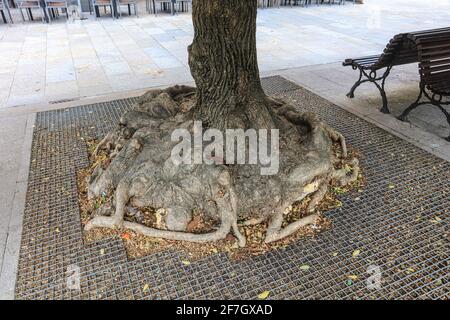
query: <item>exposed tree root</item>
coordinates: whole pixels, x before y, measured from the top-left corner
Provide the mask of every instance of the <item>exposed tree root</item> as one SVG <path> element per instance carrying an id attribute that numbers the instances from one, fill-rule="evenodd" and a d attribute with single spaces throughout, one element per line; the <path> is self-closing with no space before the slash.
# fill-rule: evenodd
<path id="1" fill-rule="evenodd" d="M 269 243 L 287 237 L 306 225 L 313 224 L 318 217 L 315 211 L 332 184 L 344 186 L 356 180 L 359 173 L 359 163 L 356 158 L 349 161 L 349 166 L 335 170 L 335 166 L 340 160 L 333 153 L 333 142 L 339 143 L 342 157 L 347 157 L 347 146 L 343 136 L 310 113 L 301 113 L 279 101 L 267 100 L 274 123 L 280 130 L 280 163 L 278 175 L 260 176 L 260 165 L 186 164 L 175 164 L 170 157 L 175 143 L 170 140 L 173 129 L 184 128 L 193 133 L 193 114 L 191 110 L 195 102 L 194 87 L 176 86 L 163 90 L 148 91 L 138 102 L 135 107 L 121 118 L 118 127 L 107 135 L 96 147 L 94 154 L 105 152 L 109 161 L 96 167 L 89 181 L 88 195 L 91 199 L 107 195 L 112 198 L 111 215 L 106 217 L 104 208 L 100 208 L 97 215 L 86 224 L 85 230 L 96 228 L 126 228 L 146 236 L 168 239 L 203 243 L 223 239 L 232 231 L 242 248 L 247 241 L 239 229 L 239 225 L 252 225 L 269 221 L 264 242 Z M 130 204 L 134 207 L 164 208 L 168 213 L 164 220 L 167 230 L 155 228 L 123 220 Z M 187 232 L 186 228 L 192 217 L 192 211 L 198 209 L 219 223 L 217 229 L 208 233 L 198 234 Z M 294 202 L 310 198 L 307 208 L 309 215 L 282 227 L 286 210 Z"/>

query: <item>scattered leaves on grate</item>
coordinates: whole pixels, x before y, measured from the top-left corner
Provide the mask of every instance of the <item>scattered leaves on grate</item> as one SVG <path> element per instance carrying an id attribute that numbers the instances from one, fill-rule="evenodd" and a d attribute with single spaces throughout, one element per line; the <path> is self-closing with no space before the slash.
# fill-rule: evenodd
<path id="1" fill-rule="evenodd" d="M 311 111 L 343 134 L 351 145 L 362 152 L 360 159 L 367 182 L 367 187 L 347 193 L 337 188 L 333 192 L 342 205 L 323 214 L 333 221 L 333 228 L 313 238 L 309 237 L 247 259 L 230 260 L 226 254 L 214 254 L 194 262 L 189 256 L 180 256 L 180 250 L 167 250 L 129 261 L 123 245 L 128 238 L 133 240 L 133 235 L 127 231 L 95 242 L 83 243 L 75 172 L 89 165 L 85 140 L 100 139 L 114 127 L 122 114 L 131 108 L 136 99 L 126 99 L 37 113 L 34 131 L 15 294 L 17 299 L 255 299 L 264 291 L 270 291 L 269 299 L 444 299 L 449 297 L 448 274 L 450 259 L 448 253 L 448 235 L 450 180 L 450 164 L 368 123 L 310 92 L 279 77 L 262 78 L 264 90 L 294 105 L 301 111 Z M 70 266 L 80 266 L 80 291 L 67 288 L 67 272 Z M 379 267 L 382 274 L 380 289 L 367 289 L 366 282 L 371 275 L 368 267 Z M 354 250 L 361 250 L 358 256 L 352 257 Z"/>

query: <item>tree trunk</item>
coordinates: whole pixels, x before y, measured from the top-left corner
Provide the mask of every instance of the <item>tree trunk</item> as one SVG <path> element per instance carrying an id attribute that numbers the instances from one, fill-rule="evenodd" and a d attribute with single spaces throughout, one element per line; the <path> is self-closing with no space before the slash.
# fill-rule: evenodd
<path id="1" fill-rule="evenodd" d="M 330 185 L 345 186 L 357 179 L 359 172 L 358 159 L 348 159 L 344 137 L 321 121 L 314 114 L 298 112 L 295 107 L 267 98 L 264 94 L 259 76 L 256 47 L 256 22 L 257 0 L 193 0 L 194 41 L 189 48 L 189 63 L 197 88 L 176 86 L 162 90 L 152 90 L 143 95 L 131 109 L 121 117 L 119 124 L 97 145 L 87 191 L 91 203 L 104 203 L 86 225 L 85 230 L 102 227 L 113 228 L 127 228 L 144 235 L 175 240 L 199 242 L 217 241 L 226 237 L 230 231 L 235 235 L 240 246 L 245 246 L 246 240 L 237 223 L 243 227 L 268 221 L 264 241 L 272 242 L 288 236 L 318 219 L 315 211 L 328 192 Z M 265 166 L 258 151 L 260 163 L 232 164 L 223 165 L 223 159 L 214 164 L 206 161 L 199 163 L 180 163 L 172 158 L 178 142 L 173 140 L 173 132 L 183 129 L 183 137 L 190 147 L 195 129 L 194 120 L 202 120 L 204 128 L 227 129 L 276 129 L 277 147 L 270 146 L 275 172 L 267 175 L 262 172 Z M 135 208 L 155 208 L 155 221 L 165 221 L 146 225 L 134 221 L 129 214 Z M 188 233 L 188 223 L 193 220 L 193 211 L 200 212 L 201 217 L 218 223 L 204 232 Z M 292 203 L 300 203 L 303 211 L 287 221 L 284 214 L 292 209 Z M 333 142 L 340 143 L 342 151 L 338 155 L 333 154 Z M 247 151 L 268 150 L 258 138 L 258 147 Z M 158 209 L 165 213 L 158 215 Z"/>
<path id="2" fill-rule="evenodd" d="M 256 24 L 257 0 L 194 0 L 193 5 L 193 22 L 195 33 L 193 42 L 189 48 L 189 65 L 197 87 L 197 104 L 195 108 L 196 119 L 203 121 L 203 125 L 220 129 L 229 128 L 273 128 L 273 118 L 267 104 L 260 80 L 257 60 L 256 41 Z"/>

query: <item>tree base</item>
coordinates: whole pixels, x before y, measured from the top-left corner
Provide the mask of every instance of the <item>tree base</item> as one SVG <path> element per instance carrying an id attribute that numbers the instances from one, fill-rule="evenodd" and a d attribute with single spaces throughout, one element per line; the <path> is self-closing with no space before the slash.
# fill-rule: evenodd
<path id="1" fill-rule="evenodd" d="M 306 226 L 313 225 L 321 219 L 318 209 L 332 186 L 346 187 L 358 179 L 359 166 L 357 158 L 348 158 L 345 140 L 343 136 L 317 119 L 314 114 L 297 112 L 294 108 L 277 101 L 266 99 L 273 122 L 280 130 L 280 162 L 278 175 L 260 176 L 260 165 L 216 165 L 198 164 L 194 165 L 176 164 L 171 160 L 171 151 L 176 143 L 171 141 L 171 134 L 175 129 L 184 128 L 192 132 L 193 128 L 195 96 L 193 87 L 176 86 L 167 89 L 150 91 L 140 98 L 135 107 L 120 119 L 120 124 L 99 143 L 93 153 L 93 158 L 98 161 L 92 166 L 92 174 L 89 178 L 87 195 L 91 202 L 100 203 L 85 226 L 86 231 L 97 228 L 128 229 L 142 235 L 170 240 L 204 243 L 224 240 L 232 231 L 241 248 L 246 245 L 248 235 L 242 234 L 243 226 L 265 225 L 264 242 L 271 243 L 292 235 Z M 150 225 L 126 217 L 140 209 L 148 207 L 155 219 Z M 192 225 L 199 216 L 202 221 L 210 221 L 211 230 L 192 231 Z M 303 212 L 295 219 L 288 219 L 294 203 L 303 207 Z"/>

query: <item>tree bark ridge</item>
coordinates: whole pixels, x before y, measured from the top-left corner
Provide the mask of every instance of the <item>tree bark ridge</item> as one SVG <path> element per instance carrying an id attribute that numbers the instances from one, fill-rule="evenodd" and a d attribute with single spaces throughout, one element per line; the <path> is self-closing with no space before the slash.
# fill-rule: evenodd
<path id="1" fill-rule="evenodd" d="M 261 85 L 257 60 L 256 41 L 256 21 L 257 7 L 256 0 L 226 0 L 195 0 L 193 4 L 193 21 L 195 33 L 193 42 L 189 48 L 189 65 L 197 87 L 197 102 L 194 112 L 196 118 L 203 121 L 205 127 L 213 127 L 218 129 L 233 128 L 251 129 L 274 128 L 273 117 Z"/>

